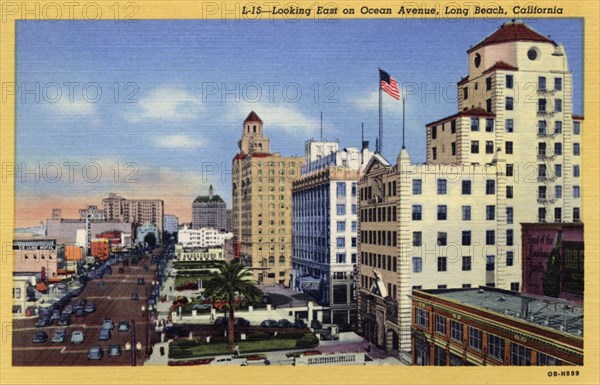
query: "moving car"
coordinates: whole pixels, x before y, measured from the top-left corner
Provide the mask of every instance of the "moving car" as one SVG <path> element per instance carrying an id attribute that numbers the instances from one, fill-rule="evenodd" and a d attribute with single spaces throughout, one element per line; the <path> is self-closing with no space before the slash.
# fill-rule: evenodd
<path id="1" fill-rule="evenodd" d="M 118 273 L 120 274 L 124 273 L 124 269 L 125 268 L 121 267 L 118 269 Z"/>
<path id="2" fill-rule="evenodd" d="M 108 329 L 113 330 L 114 328 L 114 324 L 112 320 L 113 319 L 108 318 L 103 320 L 102 329 Z"/>
<path id="3" fill-rule="evenodd" d="M 69 325 L 71 322 L 70 316 L 61 315 L 60 319 L 58 321 L 58 325 L 63 326 Z"/>
<path id="4" fill-rule="evenodd" d="M 51 322 L 56 321 L 58 321 L 60 318 L 61 313 L 59 309 L 55 309 L 52 313 L 50 317 Z"/>
<path id="5" fill-rule="evenodd" d="M 143 277 L 139 277 L 137 280 L 137 284 L 143 285 L 144 283 L 144 279 Z"/>
<path id="6" fill-rule="evenodd" d="M 51 321 L 49 317 L 44 317 L 40 316 L 36 322 L 35 325 L 37 327 L 44 327 L 50 325 Z"/>
<path id="7" fill-rule="evenodd" d="M 88 356 L 88 360 L 99 360 L 101 359 L 103 355 L 103 351 L 101 347 L 99 346 L 94 346 L 89 349 Z"/>
<path id="8" fill-rule="evenodd" d="M 53 336 L 51 341 L 54 343 L 61 343 L 65 342 L 67 337 L 67 333 L 66 330 L 62 329 L 58 329 L 60 330 L 56 330 L 55 334 Z"/>
<path id="9" fill-rule="evenodd" d="M 120 345 L 118 344 L 110 344 L 108 348 L 108 356 L 119 356 L 122 354 L 122 350 Z"/>
<path id="10" fill-rule="evenodd" d="M 33 337 L 32 342 L 35 343 L 44 343 L 48 341 L 48 336 L 46 332 L 36 332 Z"/>
<path id="11" fill-rule="evenodd" d="M 71 337 L 71 343 L 83 343 L 84 337 L 84 333 L 81 331 L 73 331 Z"/>
<path id="12" fill-rule="evenodd" d="M 81 317 L 86 315 L 85 308 L 83 307 L 76 307 L 73 314 L 76 316 Z"/>
<path id="13" fill-rule="evenodd" d="M 120 321 L 118 325 L 118 330 L 119 332 L 128 331 L 129 329 L 129 322 L 127 321 Z"/>
<path id="14" fill-rule="evenodd" d="M 136 293 L 132 293 L 131 296 L 131 300 L 138 300 L 139 298 L 138 294 Z"/>
<path id="15" fill-rule="evenodd" d="M 87 303 L 84 309 L 86 313 L 92 313 L 96 310 L 96 306 L 92 303 L 88 303 L 88 305 Z"/>
<path id="16" fill-rule="evenodd" d="M 110 329 L 100 329 L 99 336 L 99 340 L 101 341 L 105 341 L 110 340 L 111 336 L 111 332 Z"/>

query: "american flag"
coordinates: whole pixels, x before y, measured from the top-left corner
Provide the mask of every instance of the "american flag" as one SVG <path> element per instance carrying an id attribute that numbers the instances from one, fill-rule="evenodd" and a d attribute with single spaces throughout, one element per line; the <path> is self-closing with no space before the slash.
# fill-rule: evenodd
<path id="1" fill-rule="evenodd" d="M 380 77 L 380 86 L 382 90 L 395 99 L 398 100 L 400 99 L 400 94 L 397 81 L 388 74 L 387 72 L 380 69 L 379 71 Z"/>

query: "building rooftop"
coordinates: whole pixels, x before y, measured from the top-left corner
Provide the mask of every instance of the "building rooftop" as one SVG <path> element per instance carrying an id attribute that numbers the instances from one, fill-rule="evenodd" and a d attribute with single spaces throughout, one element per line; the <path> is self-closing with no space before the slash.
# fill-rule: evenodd
<path id="1" fill-rule="evenodd" d="M 258 122 L 262 124 L 263 122 L 257 114 L 253 111 L 252 110 L 245 120 L 244 123 L 249 122 Z"/>
<path id="2" fill-rule="evenodd" d="M 218 194 L 216 195 L 214 195 L 211 197 L 207 195 L 205 196 L 198 196 L 194 201 L 195 204 L 197 202 L 202 203 L 210 203 L 208 202 L 217 203 L 223 203 L 224 201 Z"/>
<path id="3" fill-rule="evenodd" d="M 426 124 L 427 127 L 432 125 L 436 125 L 440 123 L 444 122 L 448 120 L 464 116 L 473 117 L 495 117 L 496 115 L 488 112 L 482 108 L 478 107 L 474 107 L 476 108 L 471 108 L 466 110 L 437 120 Z"/>
<path id="4" fill-rule="evenodd" d="M 515 21 L 506 23 L 501 26 L 494 32 L 479 43 L 469 49 L 467 52 L 471 52 L 477 49 L 487 45 L 502 44 L 500 43 L 519 41 L 530 41 L 551 43 L 556 46 L 557 44 L 549 38 L 540 34 L 521 22 L 513 22 Z"/>
<path id="5" fill-rule="evenodd" d="M 568 333 L 578 337 L 583 336 L 583 307 L 577 303 L 550 297 L 540 296 L 481 286 L 473 289 L 454 289 L 420 290 L 423 292 L 431 294 L 440 298 L 453 301 L 513 318 L 526 322 Z"/>

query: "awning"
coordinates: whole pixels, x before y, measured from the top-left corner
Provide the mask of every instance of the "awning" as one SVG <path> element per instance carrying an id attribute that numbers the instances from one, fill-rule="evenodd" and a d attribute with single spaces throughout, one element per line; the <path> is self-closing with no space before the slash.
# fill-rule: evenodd
<path id="1" fill-rule="evenodd" d="M 318 291 L 320 287 L 320 285 L 321 279 L 316 277 L 310 276 L 299 277 L 299 285 L 302 290 L 313 290 Z"/>
<path id="2" fill-rule="evenodd" d="M 48 286 L 43 282 L 38 282 L 35 287 L 37 291 L 41 292 L 45 292 L 48 291 Z"/>

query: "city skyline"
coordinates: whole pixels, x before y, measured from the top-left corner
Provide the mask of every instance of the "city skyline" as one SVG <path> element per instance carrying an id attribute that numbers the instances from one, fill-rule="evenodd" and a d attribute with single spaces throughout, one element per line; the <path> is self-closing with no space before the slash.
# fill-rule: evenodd
<path id="1" fill-rule="evenodd" d="M 102 22 L 17 23 L 17 82 L 23 91 L 17 97 L 16 159 L 18 167 L 35 171 L 17 176 L 17 227 L 34 225 L 49 217 L 52 208 L 62 208 L 66 218 L 89 204 L 97 204 L 112 191 L 129 199 L 150 198 L 165 199 L 165 211 L 177 215 L 183 223 L 191 221 L 191 202 L 211 184 L 231 208 L 231 160 L 237 151 L 236 143 L 222 138 L 240 137 L 243 118 L 253 109 L 265 120 L 265 134 L 272 139 L 272 149 L 285 155 L 302 155 L 305 140 L 319 137 L 319 115 L 322 110 L 325 139 L 340 139 L 341 147 L 360 147 L 361 123 L 365 122 L 365 138 L 374 150 L 378 116 L 377 111 L 378 67 L 386 70 L 404 87 L 417 84 L 417 95 L 407 95 L 407 147 L 414 161 L 425 161 L 425 124 L 453 112 L 456 104 L 456 84 L 467 72 L 463 52 L 499 27 L 505 20 L 468 21 L 470 29 L 460 28 L 465 21 L 448 21 L 347 20 L 328 23 L 302 22 L 270 22 L 248 23 L 245 29 L 234 23 L 183 21 L 144 21 L 134 24 Z M 528 22 L 531 27 L 565 46 L 574 76 L 574 113 L 582 114 L 582 20 L 571 19 Z M 384 158 L 394 159 L 401 148 L 401 104 L 384 94 Z M 67 162 L 72 162 L 74 181 L 70 183 Z M 258 89 L 262 92 L 260 100 L 250 104 Z M 96 182 L 96 163 L 102 171 L 102 178 Z M 67 97 L 71 90 L 75 96 L 71 104 Z M 82 178 L 82 168 L 87 165 L 87 175 Z M 299 101 L 293 93 L 302 90 Z M 223 94 L 224 87 L 236 91 Z M 85 87 L 88 102 L 81 96 Z M 41 64 L 52 70 L 39 70 Z M 423 44 L 433 49 L 422 51 Z"/>

